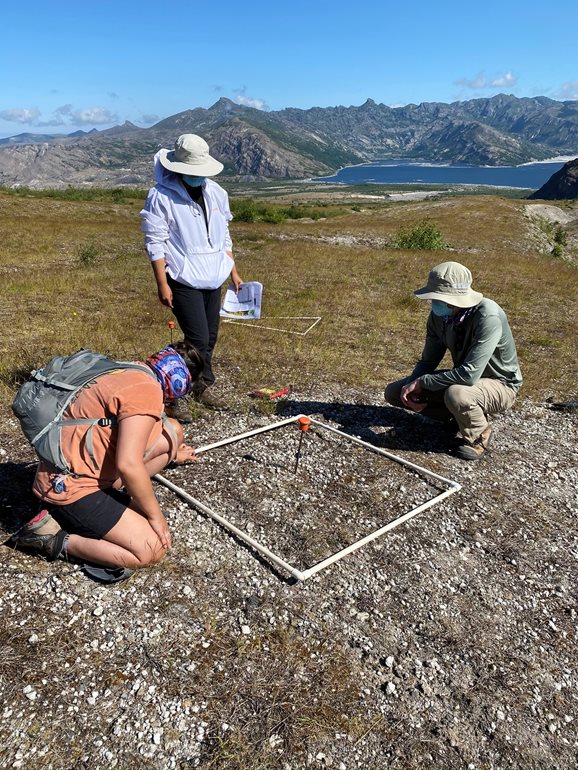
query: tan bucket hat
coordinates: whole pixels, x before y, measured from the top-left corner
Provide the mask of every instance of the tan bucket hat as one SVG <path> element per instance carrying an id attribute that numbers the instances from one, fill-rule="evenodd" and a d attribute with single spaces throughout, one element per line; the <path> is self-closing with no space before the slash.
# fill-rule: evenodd
<path id="1" fill-rule="evenodd" d="M 224 168 L 223 164 L 210 156 L 208 143 L 200 136 L 193 134 L 183 134 L 177 139 L 173 150 L 161 149 L 159 153 L 159 160 L 165 168 L 173 172 L 195 176 L 214 176 L 220 173 Z"/>
<path id="2" fill-rule="evenodd" d="M 483 295 L 471 289 L 472 275 L 469 269 L 459 263 L 450 261 L 442 263 L 434 267 L 429 274 L 427 285 L 413 293 L 420 299 L 439 300 L 460 308 L 466 308 L 475 306 L 483 299 Z"/>

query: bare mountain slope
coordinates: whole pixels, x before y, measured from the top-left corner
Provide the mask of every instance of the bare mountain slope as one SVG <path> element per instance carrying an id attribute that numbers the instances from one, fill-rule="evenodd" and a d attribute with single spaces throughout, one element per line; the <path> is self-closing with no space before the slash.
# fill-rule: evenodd
<path id="1" fill-rule="evenodd" d="M 147 184 L 152 180 L 152 156 L 159 147 L 171 147 L 179 134 L 189 131 L 203 135 L 224 164 L 226 174 L 257 177 L 303 177 L 326 174 L 343 166 L 384 158 L 409 157 L 434 162 L 498 165 L 513 164 L 578 152 L 578 102 L 556 102 L 547 98 L 520 99 L 502 94 L 496 97 L 449 104 L 429 103 L 392 108 L 369 99 L 361 106 L 282 110 L 267 112 L 236 104 L 224 97 L 208 109 L 197 108 L 166 118 L 150 128 L 139 128 L 128 122 L 104 131 L 70 135 L 40 142 L 31 138 L 29 144 L 8 139 L 0 149 L 0 184 L 41 186 Z"/>

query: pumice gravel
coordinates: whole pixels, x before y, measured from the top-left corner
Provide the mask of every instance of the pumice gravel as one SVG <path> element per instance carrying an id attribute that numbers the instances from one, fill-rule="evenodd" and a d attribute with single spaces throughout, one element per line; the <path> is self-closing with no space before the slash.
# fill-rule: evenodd
<path id="1" fill-rule="evenodd" d="M 159 485 L 156 489 L 174 535 L 174 545 L 164 562 L 113 586 L 96 585 L 71 564 L 45 561 L 31 554 L 0 547 L 0 766 L 10 768 L 249 768 L 465 768 L 574 768 L 578 749 L 578 680 L 577 645 L 578 574 L 576 414 L 520 399 L 512 412 L 495 419 L 492 451 L 482 462 L 469 464 L 449 454 L 450 442 L 421 417 L 383 406 L 382 393 L 336 386 L 292 394 L 274 416 L 262 415 L 243 402 L 236 411 L 217 413 L 186 428 L 187 440 L 198 447 L 286 416 L 306 413 L 462 484 L 462 490 L 301 584 L 283 579 L 230 533 Z M 273 431 L 261 439 L 205 453 L 193 467 L 167 469 L 167 474 L 197 498 L 222 507 L 237 521 L 304 566 L 360 536 L 384 519 L 432 494 L 429 483 L 374 454 L 316 434 L 306 436 L 297 476 L 292 473 L 298 436 L 276 436 Z M 17 436 L 15 425 L 4 425 L 2 436 L 2 526 L 9 532 L 30 510 L 33 455 Z"/>

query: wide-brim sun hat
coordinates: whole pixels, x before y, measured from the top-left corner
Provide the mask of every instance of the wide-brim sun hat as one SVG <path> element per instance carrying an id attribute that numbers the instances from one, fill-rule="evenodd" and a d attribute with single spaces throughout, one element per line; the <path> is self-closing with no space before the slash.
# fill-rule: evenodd
<path id="1" fill-rule="evenodd" d="M 450 261 L 442 263 L 434 267 L 429 273 L 427 285 L 413 293 L 420 299 L 438 300 L 459 308 L 468 308 L 477 305 L 483 298 L 483 294 L 472 289 L 472 275 L 469 269 L 459 263 Z"/>
<path id="2" fill-rule="evenodd" d="M 194 134 L 183 134 L 177 139 L 173 150 L 161 149 L 159 153 L 159 160 L 164 167 L 172 172 L 194 176 L 214 176 L 220 173 L 224 167 L 222 163 L 218 161 L 209 154 L 209 146 L 203 138 Z"/>

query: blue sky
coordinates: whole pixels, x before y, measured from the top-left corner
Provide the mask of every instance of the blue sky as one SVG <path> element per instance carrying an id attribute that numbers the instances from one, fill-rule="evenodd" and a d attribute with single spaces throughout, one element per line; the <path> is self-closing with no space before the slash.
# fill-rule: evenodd
<path id="1" fill-rule="evenodd" d="M 221 97 L 262 109 L 362 104 L 368 97 L 391 106 L 432 101 L 448 102 L 490 96 L 503 91 L 520 97 L 544 95 L 557 100 L 578 99 L 578 56 L 572 42 L 578 28 L 578 1 L 554 0 L 550 3 L 534 0 L 487 0 L 483 3 L 448 0 L 377 0 L 352 2 L 317 0 L 283 2 L 183 0 L 177 3 L 92 0 L 31 1 L 5 4 L 2 14 L 2 44 L 0 50 L 0 138 L 26 131 L 48 133 L 106 128 L 129 119 L 140 127 L 193 107 L 208 107 Z"/>

